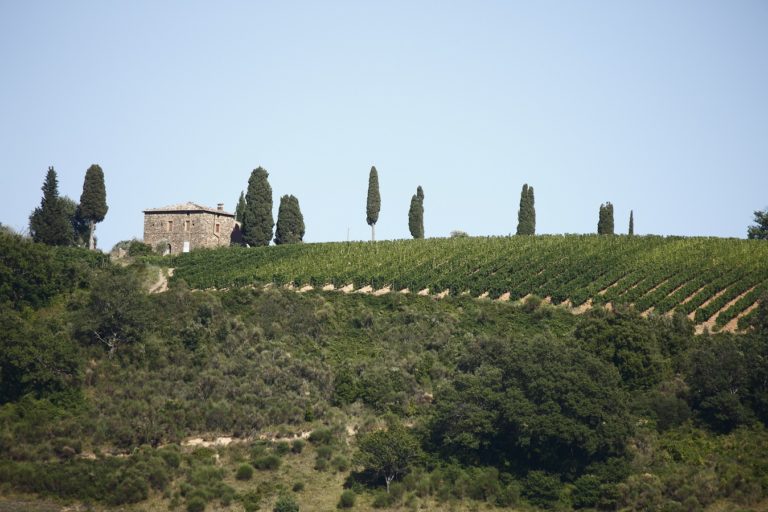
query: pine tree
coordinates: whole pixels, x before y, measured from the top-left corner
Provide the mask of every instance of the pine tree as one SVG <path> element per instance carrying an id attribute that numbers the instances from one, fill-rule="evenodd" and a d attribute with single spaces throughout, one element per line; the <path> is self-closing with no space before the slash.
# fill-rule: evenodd
<path id="1" fill-rule="evenodd" d="M 366 217 L 367 224 L 371 226 L 372 232 L 372 241 L 375 241 L 375 225 L 378 220 L 380 209 L 380 198 L 378 176 L 375 166 L 372 165 L 369 176 L 369 182 L 367 198 Z"/>
<path id="2" fill-rule="evenodd" d="M 614 235 L 614 218 L 613 205 L 609 202 L 600 205 L 598 228 L 598 234 L 603 235 Z"/>
<path id="3" fill-rule="evenodd" d="M 535 235 L 535 218 L 534 195 L 533 187 L 530 187 L 524 183 L 521 193 L 518 216 L 517 235 Z"/>
<path id="4" fill-rule="evenodd" d="M 94 250 L 95 248 L 94 238 L 95 224 L 103 221 L 108 210 L 108 206 L 106 202 L 106 194 L 103 171 L 99 165 L 93 164 L 86 171 L 83 187 L 83 191 L 80 198 L 80 214 L 87 223 L 89 230 L 89 241 L 88 245 L 89 249 Z"/>
<path id="5" fill-rule="evenodd" d="M 53 167 L 49 167 L 42 189 L 43 195 L 40 206 L 35 209 L 30 217 L 29 231 L 34 241 L 51 245 L 69 245 L 73 239 L 73 229 L 58 193 L 57 175 Z"/>
<path id="6" fill-rule="evenodd" d="M 245 198 L 246 206 L 243 212 L 242 229 L 242 236 L 244 243 L 253 246 L 267 246 L 272 241 L 274 222 L 272 211 L 273 206 L 272 197 L 272 190 L 268 180 L 269 173 L 261 167 L 253 170 L 249 180 L 247 192 Z"/>
<path id="7" fill-rule="evenodd" d="M 418 185 L 416 194 L 412 196 L 408 217 L 409 225 L 409 231 L 414 239 L 424 239 L 424 234 L 423 218 L 424 208 L 423 203 L 424 199 L 424 195 L 422 187 Z"/>
<path id="8" fill-rule="evenodd" d="M 244 212 L 246 206 L 245 195 L 242 190 L 236 207 L 235 214 L 235 220 L 242 223 L 243 212 Z"/>
<path id="9" fill-rule="evenodd" d="M 302 213 L 301 213 L 298 199 L 292 195 L 285 195 L 281 197 L 278 213 L 278 217 L 274 242 L 278 245 L 285 244 L 302 243 L 305 232 L 305 227 Z"/>
<path id="10" fill-rule="evenodd" d="M 628 233 L 629 237 L 634 235 L 634 227 L 633 210 L 631 210 L 630 213 L 629 224 Z"/>

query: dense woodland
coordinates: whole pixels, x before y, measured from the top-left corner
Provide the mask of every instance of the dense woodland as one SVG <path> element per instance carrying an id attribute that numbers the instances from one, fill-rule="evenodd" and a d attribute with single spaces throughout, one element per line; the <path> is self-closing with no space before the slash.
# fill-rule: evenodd
<path id="1" fill-rule="evenodd" d="M 677 510 L 763 510 L 768 486 L 768 309 L 764 301 L 750 316 L 742 334 L 693 334 L 694 324 L 684 312 L 642 317 L 634 307 L 596 308 L 578 316 L 535 297 L 506 303 L 457 294 L 443 299 L 396 293 L 379 296 L 316 291 L 302 293 L 263 285 L 204 291 L 195 290 L 193 266 L 219 253 L 205 251 L 184 256 L 167 292 L 149 295 L 146 290 L 160 271 L 153 256 L 113 265 L 104 255 L 83 249 L 50 247 L 2 232 L 0 240 L 0 488 L 8 503 L 80 503 L 97 509 L 121 506 L 137 510 L 328 510 L 332 508 L 434 510 L 520 509 Z M 190 437 L 233 436 L 228 446 L 188 446 Z M 633 243 L 663 246 L 658 240 L 635 237 Z M 469 239 L 457 242 L 484 244 L 486 239 Z"/>

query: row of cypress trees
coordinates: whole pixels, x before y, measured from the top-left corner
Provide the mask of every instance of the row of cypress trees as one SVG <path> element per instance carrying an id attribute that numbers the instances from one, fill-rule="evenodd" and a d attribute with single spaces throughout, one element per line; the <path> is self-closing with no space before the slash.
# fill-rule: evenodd
<path id="1" fill-rule="evenodd" d="M 95 234 L 95 225 L 104 220 L 108 209 L 103 171 L 99 165 L 93 163 L 86 172 L 79 204 L 68 198 L 59 196 L 57 174 L 53 167 L 49 167 L 42 188 L 43 195 L 40 205 L 34 209 L 29 218 L 29 231 L 33 241 L 50 245 L 84 245 L 86 236 L 88 248 L 94 251 L 96 246 Z"/>

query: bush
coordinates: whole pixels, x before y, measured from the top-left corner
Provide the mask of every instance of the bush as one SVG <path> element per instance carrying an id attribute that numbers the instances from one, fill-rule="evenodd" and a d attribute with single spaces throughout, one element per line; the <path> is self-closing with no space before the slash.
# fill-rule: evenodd
<path id="1" fill-rule="evenodd" d="M 144 256 L 151 255 L 153 251 L 151 246 L 137 240 L 133 240 L 129 243 L 127 252 L 130 257 Z"/>
<path id="2" fill-rule="evenodd" d="M 356 495 L 353 490 L 346 490 L 342 492 L 337 508 L 351 508 L 355 505 Z"/>
<path id="3" fill-rule="evenodd" d="M 315 464 L 314 469 L 318 471 L 323 471 L 327 470 L 328 466 L 328 461 L 327 459 L 317 458 Z"/>
<path id="4" fill-rule="evenodd" d="M 281 495 L 277 500 L 273 508 L 273 512 L 299 512 L 299 507 L 295 500 L 292 496 L 288 495 Z"/>
<path id="5" fill-rule="evenodd" d="M 383 490 L 375 491 L 374 498 L 372 504 L 373 508 L 388 508 L 392 506 L 395 502 L 392 495 Z"/>
<path id="6" fill-rule="evenodd" d="M 199 496 L 195 496 L 188 500 L 187 505 L 187 512 L 203 512 L 205 509 L 207 504 L 205 500 Z"/>
<path id="7" fill-rule="evenodd" d="M 236 474 L 236 479 L 243 481 L 252 479 L 254 469 L 250 464 L 243 464 L 238 467 Z"/>
<path id="8" fill-rule="evenodd" d="M 306 443 L 303 439 L 296 439 L 292 442 L 291 446 L 291 450 L 293 453 L 298 454 L 302 453 Z"/>
<path id="9" fill-rule="evenodd" d="M 275 444 L 274 449 L 275 453 L 279 454 L 278 455 L 282 456 L 288 453 L 291 449 L 291 447 L 289 443 L 285 441 L 282 441 Z"/>
<path id="10" fill-rule="evenodd" d="M 530 471 L 527 476 L 524 483 L 524 492 L 525 496 L 530 503 L 543 508 L 552 508 L 556 501 L 558 500 L 562 485 L 559 478 L 555 475 L 549 474 L 543 471 Z"/>
<path id="11" fill-rule="evenodd" d="M 281 463 L 281 459 L 275 455 L 267 455 L 256 458 L 253 462 L 253 466 L 257 469 L 262 470 L 276 470 L 280 467 Z"/>
<path id="12" fill-rule="evenodd" d="M 317 429 L 312 432 L 309 437 L 309 441 L 314 444 L 321 445 L 326 445 L 331 443 L 333 439 L 333 433 L 331 429 L 327 428 L 320 428 L 322 429 Z"/>
<path id="13" fill-rule="evenodd" d="M 317 450 L 317 458 L 320 459 L 330 460 L 333 454 L 333 449 L 329 446 L 320 446 Z"/>
<path id="14" fill-rule="evenodd" d="M 338 472 L 346 472 L 349 468 L 349 460 L 342 456 L 337 456 L 332 459 L 331 464 L 334 469 Z"/>
<path id="15" fill-rule="evenodd" d="M 305 486 L 306 485 L 302 482 L 295 482 L 292 488 L 293 492 L 300 492 L 304 490 Z"/>

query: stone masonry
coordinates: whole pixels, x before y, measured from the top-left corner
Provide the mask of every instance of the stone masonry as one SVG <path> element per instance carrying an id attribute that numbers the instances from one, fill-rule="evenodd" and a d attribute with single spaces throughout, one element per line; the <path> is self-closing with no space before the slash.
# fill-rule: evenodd
<path id="1" fill-rule="evenodd" d="M 235 220 L 235 214 L 223 211 L 223 204 L 219 204 L 215 209 L 189 202 L 187 203 L 144 210 L 144 242 L 164 254 L 177 254 L 199 248 L 214 248 L 240 242 L 240 226 Z"/>

